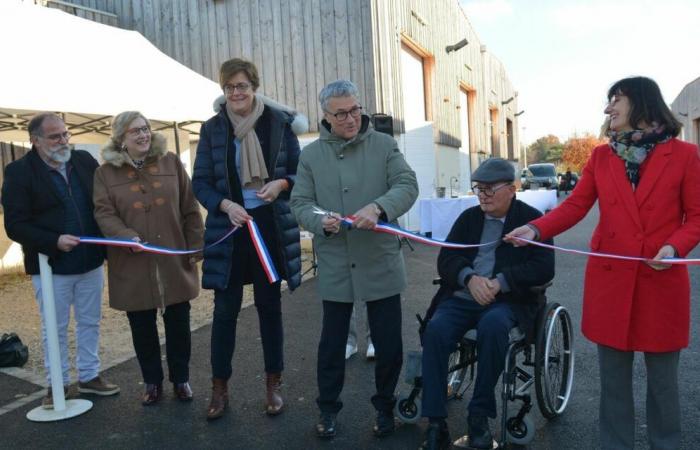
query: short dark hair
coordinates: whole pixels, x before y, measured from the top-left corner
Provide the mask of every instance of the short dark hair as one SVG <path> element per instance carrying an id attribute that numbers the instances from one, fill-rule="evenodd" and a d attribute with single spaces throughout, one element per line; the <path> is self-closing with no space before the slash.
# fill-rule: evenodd
<path id="1" fill-rule="evenodd" d="M 27 127 L 29 136 L 41 136 L 42 127 L 45 120 L 49 118 L 53 118 L 62 121 L 63 119 L 56 114 L 51 112 L 44 112 L 33 116 L 29 122 Z"/>
<path id="2" fill-rule="evenodd" d="M 260 81 L 256 66 L 252 62 L 238 58 L 234 58 L 224 62 L 221 66 L 219 75 L 220 85 L 223 89 L 228 80 L 235 75 L 240 72 L 244 73 L 251 83 L 254 91 L 258 89 Z"/>
<path id="3" fill-rule="evenodd" d="M 649 125 L 655 122 L 660 125 L 664 126 L 666 132 L 675 137 L 680 133 L 682 125 L 673 115 L 668 106 L 664 101 L 659 87 L 655 81 L 649 78 L 640 76 L 626 78 L 618 81 L 613 84 L 608 91 L 607 98 L 610 101 L 614 95 L 625 95 L 629 100 L 631 109 L 630 110 L 629 123 L 634 128 L 638 127 L 639 123 L 644 122 Z"/>

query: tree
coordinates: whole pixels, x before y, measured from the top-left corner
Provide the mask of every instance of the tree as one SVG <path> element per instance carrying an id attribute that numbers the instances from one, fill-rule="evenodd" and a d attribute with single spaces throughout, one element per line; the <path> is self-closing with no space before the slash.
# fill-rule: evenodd
<path id="1" fill-rule="evenodd" d="M 567 140 L 564 145 L 561 160 L 565 169 L 580 173 L 589 158 L 593 148 L 606 142 L 606 141 L 599 139 L 591 134 L 587 133 L 585 135 L 579 136 L 575 134 Z"/>
<path id="2" fill-rule="evenodd" d="M 538 139 L 527 148 L 527 164 L 531 164 L 541 162 L 557 162 L 560 160 L 563 149 L 563 145 L 557 136 L 549 134 Z"/>

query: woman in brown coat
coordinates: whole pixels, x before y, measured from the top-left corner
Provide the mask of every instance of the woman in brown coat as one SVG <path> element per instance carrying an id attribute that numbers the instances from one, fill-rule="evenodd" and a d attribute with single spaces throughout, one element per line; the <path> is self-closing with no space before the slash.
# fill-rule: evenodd
<path id="1" fill-rule="evenodd" d="M 127 111 L 115 116 L 112 125 L 113 135 L 102 151 L 104 163 L 95 173 L 94 195 L 95 217 L 105 237 L 128 239 L 160 246 L 181 249 L 201 248 L 203 244 L 203 223 L 198 204 L 192 192 L 190 179 L 178 157 L 167 151 L 165 138 L 161 134 L 152 133 L 149 121 L 137 111 Z M 198 296 L 199 282 L 195 258 L 191 256 L 151 254 L 120 247 L 108 247 L 108 274 L 110 307 L 127 312 L 135 350 L 146 386 L 142 401 L 145 407 L 161 399 L 163 375 L 156 319 L 159 309 L 164 321 L 169 379 L 173 384 L 175 395 L 180 401 L 192 400 L 192 392 L 188 382 L 191 345 L 189 320 L 190 300 Z"/>

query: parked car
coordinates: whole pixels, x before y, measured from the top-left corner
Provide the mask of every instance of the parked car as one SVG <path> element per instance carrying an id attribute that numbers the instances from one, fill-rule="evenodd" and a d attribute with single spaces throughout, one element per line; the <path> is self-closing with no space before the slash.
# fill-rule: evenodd
<path id="1" fill-rule="evenodd" d="M 522 189 L 538 189 L 542 187 L 549 189 L 556 189 L 558 197 L 559 193 L 559 182 L 557 178 L 557 173 L 554 164 L 547 163 L 530 164 L 526 170 L 524 182 L 522 184 Z"/>

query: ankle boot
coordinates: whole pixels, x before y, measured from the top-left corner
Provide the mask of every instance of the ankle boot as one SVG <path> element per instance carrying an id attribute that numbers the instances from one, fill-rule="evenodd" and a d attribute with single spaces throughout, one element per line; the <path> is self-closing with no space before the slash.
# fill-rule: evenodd
<path id="1" fill-rule="evenodd" d="M 283 400 L 280 393 L 281 381 L 281 373 L 277 373 L 273 374 L 266 374 L 266 387 L 267 391 L 266 400 L 267 403 L 266 408 L 266 413 L 272 416 L 280 414 L 282 412 L 283 404 Z"/>
<path id="2" fill-rule="evenodd" d="M 207 420 L 213 420 L 222 417 L 228 407 L 228 395 L 227 380 L 219 378 L 212 378 L 212 394 L 210 404 L 207 413 Z"/>

